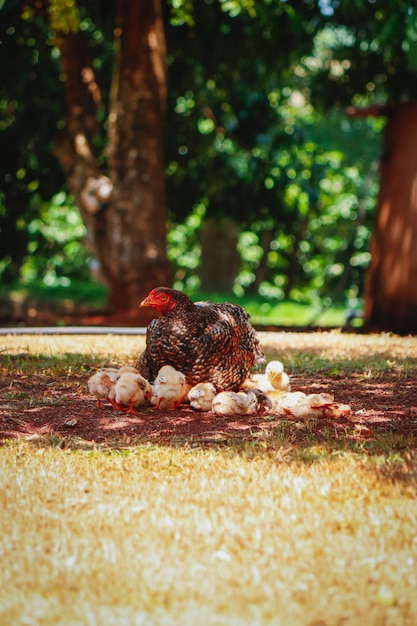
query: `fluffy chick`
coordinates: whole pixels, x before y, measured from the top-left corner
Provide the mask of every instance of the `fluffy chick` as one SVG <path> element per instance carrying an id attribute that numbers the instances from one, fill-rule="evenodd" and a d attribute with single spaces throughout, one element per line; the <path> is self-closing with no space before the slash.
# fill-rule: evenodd
<path id="1" fill-rule="evenodd" d="M 257 388 L 265 393 L 271 392 L 275 389 L 267 378 L 265 374 L 252 374 L 250 377 L 244 380 L 240 387 L 240 390 L 245 390 Z"/>
<path id="2" fill-rule="evenodd" d="M 128 414 L 133 414 L 133 406 L 143 405 L 152 397 L 152 388 L 149 382 L 137 372 L 123 371 L 119 376 L 113 388 L 110 393 L 110 397 L 114 398 L 116 405 L 120 408 L 122 404 L 128 405 Z"/>
<path id="3" fill-rule="evenodd" d="M 217 414 L 226 416 L 227 415 L 240 415 L 247 414 L 250 406 L 250 397 L 246 391 L 233 392 L 231 391 L 224 391 L 216 395 L 212 403 L 212 410 Z"/>
<path id="4" fill-rule="evenodd" d="M 259 412 L 268 411 L 272 409 L 273 405 L 272 401 L 268 396 L 268 394 L 261 389 L 257 388 L 250 389 L 245 391 L 245 393 L 250 394 L 253 404 L 256 399 L 256 406 L 250 412 Z"/>
<path id="5" fill-rule="evenodd" d="M 268 363 L 264 374 L 253 374 L 243 382 L 240 388 L 241 390 L 248 389 L 257 388 L 266 393 L 272 392 L 276 389 L 284 391 L 290 391 L 290 380 L 288 375 L 284 370 L 283 364 L 279 361 L 275 360 Z"/>
<path id="6" fill-rule="evenodd" d="M 281 361 L 273 360 L 268 363 L 266 367 L 265 374 L 266 378 L 273 388 L 286 391 L 290 391 L 291 387 L 290 384 L 290 380 L 288 374 L 284 371 L 284 367 Z"/>
<path id="7" fill-rule="evenodd" d="M 272 408 L 274 412 L 280 414 L 285 415 L 286 412 L 285 409 L 289 409 L 294 406 L 304 401 L 308 396 L 303 392 L 286 392 L 278 389 L 274 389 L 266 394 L 270 400 L 272 404 Z"/>
<path id="8" fill-rule="evenodd" d="M 213 400 L 212 405 L 212 409 L 216 414 L 223 415 L 240 415 L 257 413 L 264 410 L 266 404 L 270 409 L 270 404 L 264 393 L 258 389 L 248 389 L 237 392 L 226 391 L 217 394 Z"/>
<path id="9" fill-rule="evenodd" d="M 114 396 L 112 397 L 112 393 L 119 374 L 117 370 L 113 371 L 110 368 L 106 370 L 100 370 L 90 377 L 88 381 L 88 388 L 91 394 L 97 398 L 97 406 L 102 407 L 101 400 L 103 399 L 107 399 L 115 409 L 119 410 L 119 408 L 114 400 Z"/>
<path id="10" fill-rule="evenodd" d="M 212 408 L 212 404 L 213 400 L 216 395 L 216 391 L 215 387 L 212 383 L 208 382 L 202 382 L 192 387 L 188 393 L 188 397 L 191 407 L 196 410 L 201 411 L 210 411 Z"/>
<path id="11" fill-rule="evenodd" d="M 309 394 L 304 401 L 292 407 L 284 407 L 284 410 L 291 415 L 299 419 L 318 418 L 331 418 L 336 419 L 347 415 L 352 411 L 349 405 L 334 403 L 334 397 L 330 394 L 322 393 L 324 394 Z"/>
<path id="12" fill-rule="evenodd" d="M 185 375 L 171 366 L 168 365 L 161 367 L 155 380 L 153 386 L 153 393 L 151 401 L 155 408 L 171 409 L 176 409 L 181 403 L 187 395 L 190 388 L 186 381 Z"/>

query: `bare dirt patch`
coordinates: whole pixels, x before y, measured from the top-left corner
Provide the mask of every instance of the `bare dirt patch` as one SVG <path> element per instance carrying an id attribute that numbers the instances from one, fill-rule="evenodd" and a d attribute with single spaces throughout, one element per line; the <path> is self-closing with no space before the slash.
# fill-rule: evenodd
<path id="1" fill-rule="evenodd" d="M 345 376 L 339 367 L 333 376 L 316 372 L 301 375 L 291 370 L 291 360 L 305 351 L 319 358 L 340 353 L 348 360 L 362 351 L 372 350 L 374 354 L 387 354 L 387 358 L 398 358 L 403 346 L 402 340 L 376 339 L 373 348 L 370 339 L 356 338 L 350 342 L 345 338 L 337 339 L 328 333 L 301 337 L 293 333 L 276 335 L 263 333 L 262 342 L 266 353 L 286 357 L 293 390 L 315 393 L 325 392 L 333 394 L 337 402 L 349 404 L 353 410 L 349 417 L 336 420 L 324 419 L 303 422 L 266 413 L 257 415 L 222 417 L 210 412 L 198 413 L 185 404 L 175 411 L 157 410 L 150 407 L 139 410 L 133 415 L 117 412 L 108 403 L 101 408 L 97 407 L 86 386 L 89 375 L 94 371 L 88 361 L 89 339 L 70 337 L 64 347 L 60 346 L 61 338 L 43 339 L 44 343 L 36 347 L 32 338 L 8 340 L 0 357 L 6 353 L 10 366 L 3 368 L 0 398 L 0 439 L 46 436 L 52 437 L 57 445 L 69 436 L 100 444 L 112 441 L 205 445 L 257 439 L 278 439 L 284 435 L 297 445 L 310 444 L 313 436 L 315 441 L 344 438 L 352 440 L 368 440 L 385 433 L 407 434 L 411 438 L 417 436 L 417 373 L 409 370 L 403 372 L 396 366 L 390 371 L 368 374 L 352 372 Z M 45 368 L 34 373 L 10 367 L 14 349 L 17 354 L 21 354 L 22 347 L 30 355 L 31 351 L 54 347 L 62 353 L 87 351 L 86 364 L 82 372 L 68 370 L 62 375 L 49 374 Z M 92 339 L 95 350 L 108 350 L 117 355 L 119 365 L 127 362 L 127 353 L 135 355 L 138 338 L 121 339 L 111 338 Z M 407 346 L 408 352 L 415 349 L 416 342 Z"/>

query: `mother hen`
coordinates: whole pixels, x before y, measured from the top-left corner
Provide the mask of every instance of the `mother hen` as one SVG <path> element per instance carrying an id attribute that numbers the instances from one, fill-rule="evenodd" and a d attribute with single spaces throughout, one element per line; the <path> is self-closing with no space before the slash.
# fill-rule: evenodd
<path id="1" fill-rule="evenodd" d="M 200 382 L 212 382 L 218 391 L 236 390 L 247 376 L 251 367 L 264 360 L 256 333 L 249 321 L 249 315 L 240 305 L 228 303 L 215 303 L 208 301 L 194 303 L 190 298 L 180 291 L 164 287 L 157 287 L 140 303 L 140 307 L 151 307 L 160 312 L 161 316 L 150 323 L 147 330 L 145 351 L 138 358 L 136 366 L 140 373 L 150 381 L 154 380 L 160 368 L 165 365 L 170 365 L 184 374 L 188 384 L 194 385 Z"/>

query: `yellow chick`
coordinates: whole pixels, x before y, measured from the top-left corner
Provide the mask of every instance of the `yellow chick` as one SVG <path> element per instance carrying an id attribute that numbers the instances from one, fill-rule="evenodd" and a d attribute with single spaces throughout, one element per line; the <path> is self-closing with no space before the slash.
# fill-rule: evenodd
<path id="1" fill-rule="evenodd" d="M 152 387 L 153 393 L 151 403 L 155 405 L 155 408 L 170 409 L 176 409 L 181 403 L 187 395 L 190 389 L 190 385 L 186 381 L 185 375 L 180 372 L 171 366 L 167 365 L 161 367 L 155 380 Z"/>
<path id="2" fill-rule="evenodd" d="M 318 418 L 322 418 L 326 417 L 333 418 L 337 418 L 342 417 L 350 413 L 350 405 L 342 405 L 334 402 L 334 397 L 330 394 L 325 393 L 321 394 L 309 394 L 303 402 L 291 407 L 284 407 L 284 410 L 291 415 L 299 419 Z"/>
<path id="3" fill-rule="evenodd" d="M 113 389 L 119 375 L 116 371 L 104 370 L 100 370 L 90 377 L 88 381 L 88 388 L 91 394 L 97 398 L 97 406 L 102 408 L 101 399 L 107 399 L 115 409 L 119 410 L 119 406 L 117 406 L 114 400 L 114 397 L 111 397 Z"/>
<path id="4" fill-rule="evenodd" d="M 284 370 L 284 365 L 279 361 L 275 360 L 268 363 L 264 374 L 253 374 L 243 382 L 240 388 L 243 390 L 248 389 L 257 388 L 266 393 L 272 392 L 273 390 L 277 389 L 285 391 L 290 391 L 290 380 L 288 375 Z"/>
<path id="5" fill-rule="evenodd" d="M 266 367 L 265 374 L 266 378 L 273 388 L 286 391 L 290 391 L 291 388 L 290 381 L 288 374 L 284 370 L 284 366 L 280 361 L 274 360 L 268 363 Z"/>
<path id="6" fill-rule="evenodd" d="M 303 392 L 286 392 L 278 389 L 274 389 L 274 390 L 266 394 L 272 403 L 272 408 L 274 412 L 283 415 L 286 413 L 285 409 L 289 409 L 294 406 L 303 402 L 308 396 Z"/>
<path id="7" fill-rule="evenodd" d="M 250 389 L 237 392 L 227 391 L 218 393 L 213 400 L 212 405 L 212 409 L 216 414 L 223 415 L 236 415 L 253 414 L 263 410 L 267 404 L 270 409 L 270 403 L 263 392 L 258 389 Z"/>
<path id="8" fill-rule="evenodd" d="M 212 410 L 217 414 L 226 416 L 227 415 L 242 415 L 247 413 L 249 409 L 250 401 L 249 395 L 243 391 L 238 392 L 224 391 L 216 395 L 212 403 Z"/>
<path id="9" fill-rule="evenodd" d="M 244 380 L 240 387 L 240 390 L 245 390 L 252 389 L 256 388 L 266 393 L 270 392 L 274 390 L 274 388 L 268 379 L 265 374 L 252 374 L 250 377 Z"/>
<path id="10" fill-rule="evenodd" d="M 213 400 L 216 395 L 216 390 L 213 384 L 209 382 L 202 382 L 192 387 L 188 393 L 188 397 L 191 407 L 196 410 L 201 411 L 210 411 L 212 408 L 212 404 Z"/>
<path id="11" fill-rule="evenodd" d="M 114 399 L 117 406 L 119 407 L 123 404 L 128 405 L 128 414 L 133 414 L 133 406 L 145 405 L 152 395 L 152 388 L 149 382 L 142 376 L 138 372 L 124 371 L 119 376 L 113 388 L 110 393 L 110 397 Z"/>

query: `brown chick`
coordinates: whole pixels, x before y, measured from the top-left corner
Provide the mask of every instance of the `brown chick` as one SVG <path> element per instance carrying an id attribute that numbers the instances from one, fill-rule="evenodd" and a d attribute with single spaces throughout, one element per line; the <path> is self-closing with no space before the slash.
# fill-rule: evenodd
<path id="1" fill-rule="evenodd" d="M 248 321 L 249 316 L 240 305 L 228 303 L 198 302 L 194 303 L 182 292 L 164 287 L 157 287 L 151 291 L 141 303 L 141 307 L 152 307 L 160 313 L 159 319 L 154 319 L 148 326 L 146 338 L 146 348 L 139 357 L 136 366 L 142 375 L 152 382 L 163 365 L 170 365 L 184 374 L 188 383 L 193 386 L 200 382 L 211 382 L 218 390 L 236 390 L 247 376 L 251 367 L 263 359 L 258 338 L 255 331 Z"/>

